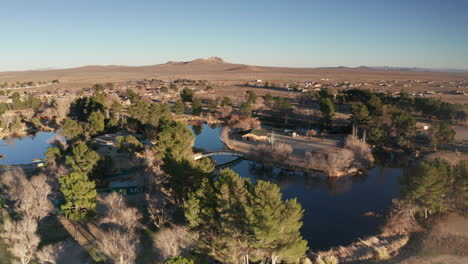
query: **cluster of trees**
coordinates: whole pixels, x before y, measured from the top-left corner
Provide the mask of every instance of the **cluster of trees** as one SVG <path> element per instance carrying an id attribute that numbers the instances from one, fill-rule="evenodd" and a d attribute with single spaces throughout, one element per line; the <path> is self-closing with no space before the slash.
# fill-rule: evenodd
<path id="1" fill-rule="evenodd" d="M 25 109 L 31 109 L 36 110 L 42 105 L 42 101 L 38 98 L 30 94 L 24 99 L 22 101 L 20 94 L 16 92 L 11 95 L 12 102 L 10 107 L 14 110 Z"/>
<path id="2" fill-rule="evenodd" d="M 363 139 L 369 139 L 371 143 L 379 145 L 392 145 L 408 146 L 412 145 L 412 138 L 415 134 L 415 130 L 416 120 L 411 116 L 411 111 L 419 111 L 423 105 L 429 102 L 438 102 L 442 105 L 454 105 L 427 98 L 419 98 L 413 99 L 403 94 L 397 98 L 380 94 L 373 93 L 367 90 L 360 90 L 354 89 L 346 91 L 346 100 L 353 101 L 351 119 L 353 126 L 353 135 L 358 135 L 360 131 Z M 450 143 L 454 138 L 455 133 L 449 123 L 435 123 L 432 127 L 430 133 L 430 139 L 435 148 L 442 143 Z M 443 116 L 441 111 L 437 113 Z M 447 116 L 445 120 L 451 120 Z"/>
<path id="3" fill-rule="evenodd" d="M 118 123 L 118 121 L 114 120 L 114 116 L 118 116 L 118 113 L 113 113 L 112 117 L 109 117 L 108 107 L 106 107 L 104 95 L 98 93 L 97 95 L 88 97 L 82 97 L 77 99 L 71 104 L 70 109 L 69 117 L 63 121 L 62 128 L 62 134 L 69 140 L 73 140 L 86 139 L 103 133 L 106 129 L 110 129 Z M 118 109 L 115 104 L 119 104 L 116 100 L 113 105 Z"/>
<path id="4" fill-rule="evenodd" d="M 353 136 L 349 136 L 345 142 L 345 146 L 340 151 L 328 153 L 306 153 L 304 166 L 305 168 L 316 169 L 323 171 L 330 176 L 340 176 L 371 167 L 374 161 L 370 146 L 366 143 Z"/>
<path id="5" fill-rule="evenodd" d="M 457 207 L 460 211 L 466 211 L 468 204 L 468 191 L 467 187 L 468 181 L 468 161 L 463 160 L 453 167 L 447 160 L 437 159 L 432 161 L 424 161 L 407 171 L 401 181 L 402 187 L 403 201 L 408 204 L 412 214 L 419 214 L 425 217 L 432 213 L 445 212 L 451 206 Z"/>
<path id="6" fill-rule="evenodd" d="M 31 109 L 35 111 L 40 107 L 42 106 L 43 102 L 38 98 L 30 94 L 26 98 L 22 99 L 21 100 L 21 96 L 19 92 L 15 92 L 10 96 L 12 100 L 12 102 L 8 104 L 9 103 L 1 102 L 0 105 L 0 115 L 2 115 L 5 111 L 10 110 L 14 110 Z"/>
<path id="7" fill-rule="evenodd" d="M 467 115 L 467 110 L 466 105 L 448 103 L 439 99 L 422 97 L 410 97 L 406 92 L 401 92 L 399 97 L 393 97 L 392 95 L 381 93 L 375 93 L 368 90 L 352 89 L 345 92 L 344 97 L 346 101 L 354 102 L 359 101 L 365 102 L 376 101 L 378 97 L 383 104 L 392 104 L 405 111 L 419 112 L 429 118 L 436 118 L 449 121 L 454 119 L 462 122 L 466 121 Z"/>
<path id="8" fill-rule="evenodd" d="M 53 213 L 54 207 L 49 198 L 53 191 L 49 183 L 51 179 L 43 174 L 28 176 L 24 174 L 20 169 L 3 173 L 0 178 L 2 186 L 0 189 L 7 198 L 9 215 L 5 215 L 2 231 L 0 236 L 8 242 L 8 249 L 12 255 L 19 263 L 26 264 L 38 260 L 42 263 L 79 263 L 82 252 L 75 242 L 69 241 L 65 241 L 53 244 L 41 245 L 41 239 L 38 233 L 39 226 L 49 214 Z"/>
<path id="9" fill-rule="evenodd" d="M 189 194 L 188 198 L 184 203 L 185 215 L 189 223 L 190 229 L 196 234 L 197 246 L 200 251 L 223 263 L 246 263 L 264 261 L 272 263 L 287 262 L 296 262 L 303 258 L 307 249 L 307 243 L 300 235 L 301 220 L 303 211 L 299 203 L 294 199 L 284 201 L 278 186 L 264 181 L 258 181 L 255 185 L 248 179 L 243 178 L 231 170 L 227 169 L 221 171 L 216 178 L 205 178 L 198 190 Z"/>
<path id="10" fill-rule="evenodd" d="M 40 126 L 40 120 L 32 118 L 33 114 L 45 105 L 40 99 L 30 94 L 26 97 L 22 99 L 20 93 L 16 92 L 11 95 L 12 102 L 10 103 L 0 102 L 0 127 L 5 131 L 13 131 L 20 130 L 26 126 L 27 123 L 33 126 Z M 25 110 L 29 109 L 32 111 L 26 111 L 19 115 L 10 113 L 8 116 L 3 114 L 8 110 Z"/>
<path id="11" fill-rule="evenodd" d="M 463 105 L 457 104 L 453 104 L 446 102 L 444 102 L 439 99 L 419 97 L 414 98 L 407 98 L 403 97 L 407 103 L 411 105 L 414 111 L 421 112 L 425 116 L 429 118 L 435 117 L 442 120 L 450 120 L 454 119 L 462 122 L 466 122 L 468 115 L 466 109 Z"/>
<path id="12" fill-rule="evenodd" d="M 13 88 L 17 87 L 20 88 L 36 86 L 40 85 L 44 85 L 50 83 L 56 83 L 54 81 L 55 81 L 58 83 L 58 80 L 56 80 L 51 82 L 41 81 L 33 82 L 35 81 L 26 81 L 22 82 L 18 81 L 10 83 L 6 82 L 0 84 L 0 88 Z"/>

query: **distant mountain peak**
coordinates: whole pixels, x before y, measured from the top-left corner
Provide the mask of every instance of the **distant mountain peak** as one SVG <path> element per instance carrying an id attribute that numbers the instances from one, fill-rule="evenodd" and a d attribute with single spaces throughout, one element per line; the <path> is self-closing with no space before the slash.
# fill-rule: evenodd
<path id="1" fill-rule="evenodd" d="M 165 64 L 203 64 L 218 63 L 216 64 L 226 63 L 222 58 L 218 57 L 211 57 L 207 59 L 205 59 L 201 58 L 192 60 L 193 61 L 183 61 L 177 62 L 173 61 L 169 61 Z"/>
<path id="2" fill-rule="evenodd" d="M 222 58 L 218 57 L 211 57 L 207 59 L 207 61 L 218 62 L 224 63 L 224 60 Z"/>
<path id="3" fill-rule="evenodd" d="M 224 60 L 218 57 L 211 57 L 207 59 L 199 58 L 201 59 L 197 59 L 187 62 L 186 63 L 186 64 L 197 63 L 205 63 L 203 64 L 210 63 L 225 63 Z"/>

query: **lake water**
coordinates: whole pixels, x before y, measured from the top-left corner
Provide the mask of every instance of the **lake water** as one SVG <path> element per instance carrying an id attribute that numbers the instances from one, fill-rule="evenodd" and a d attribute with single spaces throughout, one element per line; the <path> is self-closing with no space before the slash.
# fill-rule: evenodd
<path id="1" fill-rule="evenodd" d="M 31 163 L 33 159 L 43 159 L 45 158 L 44 154 L 47 150 L 50 145 L 48 141 L 56 136 L 56 133 L 52 132 L 38 132 L 37 134 L 18 137 L 11 137 L 0 139 L 0 154 L 7 155 L 2 159 L 0 159 L 0 165 L 9 165 L 26 164 Z"/>
<path id="2" fill-rule="evenodd" d="M 392 199 L 397 198 L 399 194 L 398 178 L 404 171 L 400 168 L 384 168 L 378 166 L 372 169 L 365 175 L 331 179 L 325 176 L 309 175 L 299 172 L 286 171 L 276 167 L 267 166 L 248 160 L 243 160 L 230 168 L 242 176 L 250 178 L 254 181 L 263 180 L 272 182 L 280 186 L 285 199 L 297 198 L 305 211 L 303 219 L 302 235 L 309 243 L 309 247 L 314 250 L 349 244 L 359 238 L 377 234 L 380 226 L 384 221 L 383 213 L 392 203 Z M 0 154 L 6 154 L 5 158 L 0 161 L 0 165 L 8 165 L 29 163 L 34 159 L 43 159 L 49 145 L 49 140 L 57 135 L 53 132 L 40 132 L 35 135 L 0 140 Z M 214 128 L 207 125 L 202 126 L 192 130 L 198 133 L 195 142 L 195 147 L 211 151 L 224 149 L 224 144 L 218 139 L 222 130 L 220 126 Z M 212 158 L 219 164 L 231 161 L 235 157 L 223 156 Z M 381 217 L 365 216 L 367 212 L 373 212 Z"/>
<path id="3" fill-rule="evenodd" d="M 366 175 L 345 177 L 333 179 L 324 176 L 310 175 L 299 172 L 286 171 L 276 167 L 268 167 L 253 161 L 244 160 L 230 168 L 242 176 L 250 178 L 254 181 L 259 180 L 269 181 L 279 185 L 285 199 L 297 198 L 305 211 L 303 219 L 304 224 L 301 231 L 304 238 L 309 241 L 309 247 L 314 250 L 324 250 L 334 246 L 346 245 L 360 238 L 377 234 L 385 219 L 383 215 L 392 203 L 392 199 L 399 197 L 399 190 L 398 177 L 402 175 L 404 169 L 398 168 L 385 168 L 377 166 L 369 171 Z M 207 125 L 202 125 L 200 134 L 196 138 L 195 147 L 211 151 L 224 149 L 224 144 L 218 140 L 222 127 L 211 128 Z M 236 158 L 223 156 L 215 157 L 214 159 L 219 165 Z M 365 216 L 370 212 L 378 216 Z"/>

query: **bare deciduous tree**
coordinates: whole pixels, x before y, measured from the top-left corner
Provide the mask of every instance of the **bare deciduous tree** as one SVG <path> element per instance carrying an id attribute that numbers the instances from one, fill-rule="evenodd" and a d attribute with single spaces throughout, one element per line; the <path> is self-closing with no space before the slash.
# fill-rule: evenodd
<path id="1" fill-rule="evenodd" d="M 231 127 L 231 128 L 243 130 L 254 129 L 256 129 L 260 127 L 261 123 L 258 119 L 259 118 L 251 117 L 246 117 L 242 118 L 237 115 L 233 115 L 229 121 L 230 122 L 228 122 Z"/>
<path id="2" fill-rule="evenodd" d="M 345 143 L 345 148 L 349 149 L 353 154 L 354 155 L 353 166 L 359 168 L 367 168 L 371 166 L 374 160 L 371 150 L 370 146 L 364 141 L 359 140 L 357 137 L 348 136 Z"/>
<path id="3" fill-rule="evenodd" d="M 353 160 L 353 153 L 347 149 L 343 149 L 338 152 L 330 153 L 306 153 L 305 163 L 305 167 L 313 169 L 317 169 L 323 171 L 330 176 L 340 176 L 347 173 L 350 167 Z"/>
<path id="4" fill-rule="evenodd" d="M 290 145 L 282 143 L 275 143 L 271 145 L 267 144 L 261 144 L 257 146 L 255 150 L 255 154 L 259 160 L 265 163 L 271 163 L 272 161 L 281 163 L 287 161 L 291 158 L 293 151 L 292 147 Z"/>
<path id="5" fill-rule="evenodd" d="M 70 110 L 70 106 L 72 102 L 76 99 L 77 95 L 74 93 L 69 93 L 67 97 L 59 98 L 56 99 L 56 104 L 55 109 L 56 109 L 59 121 L 65 118 L 68 114 Z"/>
<path id="6" fill-rule="evenodd" d="M 165 259 L 186 254 L 191 248 L 193 244 L 193 241 L 187 231 L 184 227 L 176 226 L 171 227 L 173 228 L 165 228 L 156 234 L 154 238 L 154 243 L 156 247 L 160 250 L 161 258 Z"/>
<path id="7" fill-rule="evenodd" d="M 167 201 L 163 198 L 158 198 L 149 194 L 146 194 L 145 196 L 147 203 L 147 207 L 148 213 L 153 223 L 156 227 L 160 228 L 166 223 L 170 220 L 171 213 L 172 213 L 170 208 L 168 205 Z"/>
<path id="8" fill-rule="evenodd" d="M 251 104 L 252 110 L 253 111 L 258 111 L 265 107 L 264 100 L 262 97 L 258 97 L 255 102 Z"/>
<path id="9" fill-rule="evenodd" d="M 103 216 L 100 221 L 103 224 L 115 224 L 119 225 L 129 231 L 135 228 L 141 215 L 136 208 L 131 208 L 126 205 L 122 195 L 115 193 L 111 193 L 104 198 L 99 199 L 100 206 L 98 210 L 99 210 L 101 215 Z"/>
<path id="10" fill-rule="evenodd" d="M 232 107 L 228 105 L 224 105 L 220 110 L 220 114 L 222 118 L 227 118 L 231 115 L 232 111 Z"/>
<path id="11" fill-rule="evenodd" d="M 48 264 L 76 264 L 91 263 L 90 261 L 85 259 L 84 252 L 82 248 L 75 242 L 71 240 L 68 240 L 61 242 L 44 246 L 40 250 L 36 252 L 36 257 L 41 263 Z"/>
<path id="12" fill-rule="evenodd" d="M 138 244 L 136 233 L 133 231 L 126 231 L 115 229 L 111 229 L 108 231 L 104 232 L 102 237 L 98 243 L 100 250 L 110 258 L 116 263 L 123 264 L 134 264 L 137 256 Z"/>
<path id="13" fill-rule="evenodd" d="M 4 222 L 4 229 L 0 236 L 4 238 L 8 242 L 9 246 L 8 248 L 12 255 L 18 259 L 20 264 L 25 264 L 29 263 L 32 259 L 36 251 L 39 244 L 40 240 L 37 234 L 37 222 L 33 219 L 24 218 L 20 220 L 15 222 L 8 219 Z"/>
<path id="14" fill-rule="evenodd" d="M 51 192 L 51 188 L 47 181 L 47 176 L 41 174 L 33 177 L 29 180 L 22 170 L 12 170 L 14 171 L 9 171 L 2 174 L 2 183 L 7 186 L 7 193 L 11 201 L 15 202 L 15 207 L 22 213 L 24 217 L 38 221 L 45 217 L 53 210 L 53 206 L 48 197 Z"/>

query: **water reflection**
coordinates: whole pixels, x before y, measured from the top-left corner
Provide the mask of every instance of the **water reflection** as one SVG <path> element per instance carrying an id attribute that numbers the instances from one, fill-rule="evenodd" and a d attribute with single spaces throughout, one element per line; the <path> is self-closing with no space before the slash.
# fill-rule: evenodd
<path id="1" fill-rule="evenodd" d="M 193 128 L 192 129 L 195 135 L 197 136 L 201 134 L 203 129 L 203 126 L 201 125 L 195 125 L 191 127 Z"/>
<path id="2" fill-rule="evenodd" d="M 0 165 L 10 165 L 31 163 L 33 159 L 43 159 L 45 153 L 50 145 L 48 141 L 56 136 L 56 134 L 52 132 L 38 132 L 37 134 L 31 135 L 12 137 L 8 137 L 0 140 L 0 154 L 5 155 L 5 157 L 0 160 Z"/>

